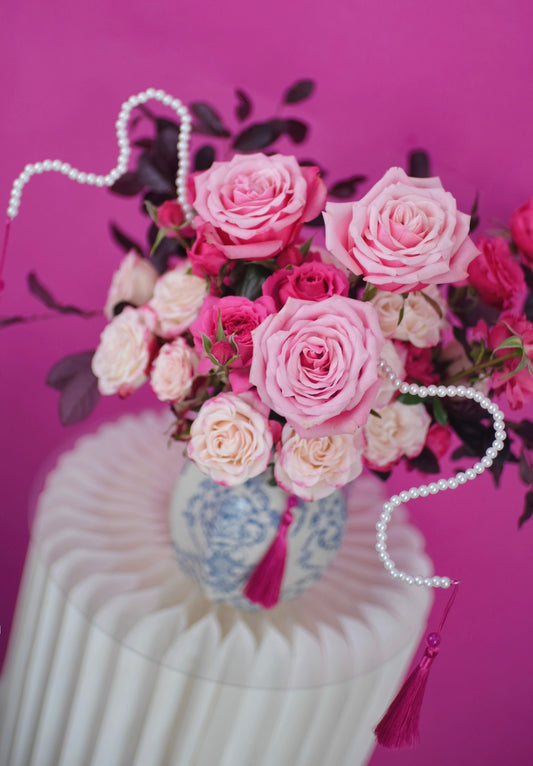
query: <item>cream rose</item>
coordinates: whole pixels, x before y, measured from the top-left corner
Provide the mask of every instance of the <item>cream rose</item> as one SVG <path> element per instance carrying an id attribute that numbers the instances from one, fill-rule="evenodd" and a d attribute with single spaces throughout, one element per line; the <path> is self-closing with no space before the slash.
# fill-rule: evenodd
<path id="1" fill-rule="evenodd" d="M 439 343 L 442 331 L 447 325 L 445 317 L 447 306 L 436 285 L 428 285 L 423 292 L 411 292 L 405 299 L 397 293 L 379 291 L 371 301 L 378 315 L 379 323 L 385 337 L 409 342 L 413 345 L 422 348 L 433 346 Z M 403 305 L 403 316 L 400 320 Z M 425 299 L 424 294 L 430 299 Z"/>
<path id="2" fill-rule="evenodd" d="M 406 353 L 405 349 L 396 347 L 392 340 L 385 343 L 381 352 L 381 359 L 386 362 L 401 380 L 405 377 L 405 363 Z M 389 404 L 396 390 L 389 378 L 383 377 L 372 409 L 377 410 Z"/>
<path id="3" fill-rule="evenodd" d="M 182 400 L 190 390 L 192 384 L 197 357 L 183 338 L 179 337 L 172 342 L 164 345 L 161 349 L 152 366 L 150 376 L 150 383 L 153 390 L 159 400 L 176 402 Z"/>
<path id="4" fill-rule="evenodd" d="M 92 359 L 92 371 L 98 379 L 98 387 L 101 394 L 106 395 L 118 394 L 123 397 L 130 394 L 147 380 L 147 372 L 156 344 L 155 338 L 146 325 L 142 313 L 131 307 L 127 307 L 106 326 L 101 335 L 99 345 Z"/>
<path id="5" fill-rule="evenodd" d="M 281 488 L 307 501 L 315 501 L 331 494 L 334 490 L 343 486 L 357 477 L 362 471 L 362 455 L 364 440 L 360 428 L 353 434 L 343 434 L 313 438 L 301 438 L 291 426 L 285 425 L 282 432 L 281 447 L 276 455 L 274 472 L 276 480 Z"/>
<path id="6" fill-rule="evenodd" d="M 202 406 L 191 427 L 191 438 L 187 447 L 188 456 L 202 472 L 210 476 L 214 481 L 225 486 L 233 486 L 241 484 L 263 472 L 266 468 L 270 458 L 273 440 L 268 421 L 268 409 L 263 406 L 257 396 L 247 392 L 243 394 L 222 393 L 206 401 Z"/>
<path id="7" fill-rule="evenodd" d="M 142 257 L 132 249 L 123 259 L 117 271 L 113 274 L 104 309 L 104 314 L 108 319 L 112 319 L 114 306 L 122 302 L 130 303 L 136 306 L 140 306 L 151 299 L 158 277 L 158 273 L 148 259 Z"/>
<path id="8" fill-rule="evenodd" d="M 206 280 L 188 273 L 191 264 L 187 262 L 174 269 L 167 272 L 158 279 L 155 286 L 153 298 L 148 304 L 155 314 L 157 334 L 166 339 L 174 339 L 190 326 L 198 316 L 209 285 Z"/>
<path id="9" fill-rule="evenodd" d="M 425 408 L 422 404 L 408 405 L 396 401 L 379 410 L 380 417 L 371 416 L 364 427 L 366 446 L 364 453 L 365 460 L 371 468 L 382 470 L 389 470 L 402 456 L 413 457 L 418 455 L 424 446 L 431 419 Z"/>

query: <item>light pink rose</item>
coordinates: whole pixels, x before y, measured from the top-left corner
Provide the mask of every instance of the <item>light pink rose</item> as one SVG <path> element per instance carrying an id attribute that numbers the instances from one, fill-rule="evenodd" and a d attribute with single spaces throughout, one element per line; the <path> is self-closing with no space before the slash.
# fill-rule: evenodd
<path id="1" fill-rule="evenodd" d="M 131 303 L 135 306 L 140 306 L 150 300 L 159 274 L 148 259 L 142 257 L 132 249 L 122 260 L 118 270 L 114 272 L 108 293 L 104 310 L 104 314 L 108 319 L 112 319 L 114 306 L 123 302 Z"/>
<path id="2" fill-rule="evenodd" d="M 272 297 L 278 310 L 283 306 L 289 296 L 304 300 L 321 301 L 333 295 L 340 295 L 347 296 L 349 291 L 349 282 L 344 273 L 332 265 L 323 263 L 317 253 L 317 257 L 308 259 L 300 265 L 279 269 L 266 279 L 262 286 L 263 295 Z"/>
<path id="3" fill-rule="evenodd" d="M 182 400 L 190 390 L 192 384 L 197 357 L 183 338 L 179 337 L 170 343 L 163 345 L 153 363 L 150 373 L 150 383 L 153 390 L 159 400 L 176 402 Z"/>
<path id="4" fill-rule="evenodd" d="M 445 317 L 447 306 L 436 285 L 429 285 L 423 291 L 440 310 L 440 314 L 436 309 L 433 304 L 428 301 L 421 292 L 410 292 L 405 300 L 399 293 L 386 292 L 379 290 L 371 301 L 378 315 L 380 325 L 385 337 L 408 342 L 420 348 L 435 346 L 440 342 L 442 332 L 447 325 Z M 399 320 L 403 306 L 403 315 L 401 321 Z"/>
<path id="5" fill-rule="evenodd" d="M 490 305 L 500 308 L 510 308 L 517 297 L 526 291 L 526 286 L 523 271 L 513 259 L 507 241 L 500 237 L 489 238 L 481 237 L 475 242 L 480 251 L 480 255 L 469 266 L 469 281 L 478 291 L 482 299 Z"/>
<path id="6" fill-rule="evenodd" d="M 477 250 L 469 236 L 470 216 L 458 211 L 454 197 L 444 190 L 439 178 L 410 178 L 399 168 L 391 168 L 379 182 L 358 202 L 328 203 L 324 215 L 326 231 L 326 246 L 335 257 L 354 274 L 362 274 L 367 282 L 392 292 L 407 292 L 421 289 L 430 284 L 455 282 L 466 278 L 469 263 L 477 256 Z"/>
<path id="7" fill-rule="evenodd" d="M 404 363 L 407 354 L 405 349 L 400 345 L 396 346 L 392 341 L 388 340 L 384 345 L 381 352 L 381 357 L 400 379 L 403 380 L 405 376 Z M 377 395 L 373 404 L 372 409 L 377 410 L 387 405 L 396 393 L 396 389 L 391 380 L 387 377 L 382 377 Z"/>
<path id="8" fill-rule="evenodd" d="M 353 432 L 366 421 L 380 384 L 377 367 L 384 341 L 373 306 L 338 295 L 319 302 L 310 302 L 289 298 L 278 314 L 270 314 L 253 333 L 254 348 L 249 382 L 256 386 L 262 401 L 287 420 L 302 437 L 311 437 Z"/>
<path id="9" fill-rule="evenodd" d="M 403 456 L 416 457 L 423 449 L 431 419 L 425 408 L 422 404 L 408 405 L 395 401 L 378 411 L 381 417 L 371 416 L 364 427 L 366 446 L 364 453 L 365 460 L 371 468 L 382 471 L 390 470 Z"/>
<path id="10" fill-rule="evenodd" d="M 508 377 L 518 366 L 520 362 L 520 355 L 506 361 L 502 371 L 495 372 L 492 377 L 492 383 L 497 394 L 505 392 L 512 409 L 520 409 L 526 404 L 533 399 L 533 376 L 527 367 L 512 376 Z M 522 339 L 529 362 L 533 364 L 533 324 L 529 322 L 524 314 L 516 315 L 510 312 L 504 312 L 495 326 L 489 330 L 489 342 L 490 348 L 494 349 L 512 335 L 512 331 Z M 502 349 L 495 354 L 501 356 L 508 354 L 511 349 Z"/>
<path id="11" fill-rule="evenodd" d="M 118 393 L 122 398 L 130 394 L 147 380 L 147 372 L 157 345 L 155 338 L 144 322 L 143 313 L 131 307 L 127 307 L 105 327 L 101 335 L 99 345 L 92 359 L 92 371 L 98 379 L 98 387 L 101 394 L 108 395 Z"/>
<path id="12" fill-rule="evenodd" d="M 510 227 L 512 239 L 525 256 L 528 262 L 533 262 L 533 197 L 513 212 L 510 221 Z"/>
<path id="13" fill-rule="evenodd" d="M 268 411 L 257 397 L 249 393 L 241 395 L 222 393 L 205 401 L 191 427 L 191 438 L 187 447 L 188 456 L 202 472 L 208 475 L 216 482 L 225 486 L 233 486 L 241 484 L 263 472 L 269 463 L 273 441 L 268 421 Z"/>
<path id="14" fill-rule="evenodd" d="M 149 303 L 150 307 L 155 314 L 157 335 L 166 339 L 172 339 L 176 337 L 191 325 L 198 316 L 207 293 L 208 285 L 206 280 L 188 273 L 191 264 L 185 262 L 172 270 L 168 271 L 159 278 L 155 286 L 153 297 Z"/>
<path id="15" fill-rule="evenodd" d="M 230 259 L 260 260 L 274 256 L 289 244 L 296 240 L 304 223 L 313 219 L 321 212 L 326 198 L 326 188 L 319 176 L 319 170 L 315 167 L 300 167 L 295 158 L 277 154 L 268 157 L 260 153 L 247 155 L 235 155 L 230 162 L 216 162 L 207 170 L 194 176 L 195 196 L 193 204 L 198 214 L 195 225 L 206 224 L 204 235 Z"/>
<path id="16" fill-rule="evenodd" d="M 281 446 L 276 455 L 274 473 L 277 482 L 281 488 L 307 501 L 316 501 L 331 494 L 336 489 L 342 487 L 360 475 L 362 471 L 362 453 L 364 442 L 360 428 L 353 434 L 342 434 L 313 438 L 301 438 L 290 425 L 285 425 L 282 432 Z"/>

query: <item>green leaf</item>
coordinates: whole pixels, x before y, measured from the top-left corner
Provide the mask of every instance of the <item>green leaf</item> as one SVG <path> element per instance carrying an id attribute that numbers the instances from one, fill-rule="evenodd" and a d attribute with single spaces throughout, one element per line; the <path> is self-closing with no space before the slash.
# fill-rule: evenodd
<path id="1" fill-rule="evenodd" d="M 523 349 L 523 342 L 521 338 L 517 336 L 512 336 L 503 341 L 493 350 L 496 351 L 501 350 L 509 348 L 516 348 Z"/>
<path id="2" fill-rule="evenodd" d="M 237 289 L 236 293 L 253 301 L 262 295 L 262 284 L 269 275 L 269 270 L 261 265 L 253 263 L 248 263 L 244 276 L 240 285 Z"/>
<path id="3" fill-rule="evenodd" d="M 217 331 L 215 338 L 216 342 L 222 341 L 226 341 L 227 339 L 223 326 L 221 317 L 221 313 L 219 310 L 218 314 L 218 318 Z"/>
<path id="4" fill-rule="evenodd" d="M 150 252 L 150 256 L 153 256 L 156 251 L 164 239 L 166 238 L 168 230 L 163 228 L 159 229 L 156 236 Z"/>
<path id="5" fill-rule="evenodd" d="M 399 313 L 397 325 L 399 326 L 401 323 L 403 319 L 405 310 L 405 299 L 404 299 Z"/>
<path id="6" fill-rule="evenodd" d="M 212 342 L 209 338 L 209 337 L 202 333 L 201 338 L 202 336 L 202 341 L 204 350 L 208 356 L 210 356 L 212 347 Z"/>
<path id="7" fill-rule="evenodd" d="M 445 408 L 442 401 L 439 397 L 432 398 L 433 413 L 436 421 L 441 425 L 446 425 L 448 422 L 448 416 Z"/>
<path id="8" fill-rule="evenodd" d="M 401 394 L 397 397 L 397 401 L 401 402 L 402 404 L 409 405 L 413 405 L 421 403 L 425 400 L 420 397 L 409 393 L 404 393 L 406 394 Z"/>
<path id="9" fill-rule="evenodd" d="M 442 319 L 443 315 L 441 308 L 438 303 L 423 291 L 420 291 L 420 293 L 429 305 L 434 309 L 438 316 Z"/>
<path id="10" fill-rule="evenodd" d="M 365 288 L 362 298 L 363 301 L 369 301 L 377 294 L 378 288 L 367 281 Z"/>
<path id="11" fill-rule="evenodd" d="M 305 258 L 308 254 L 312 244 L 313 238 L 314 237 L 310 237 L 307 241 L 302 244 L 299 249 L 302 256 Z"/>

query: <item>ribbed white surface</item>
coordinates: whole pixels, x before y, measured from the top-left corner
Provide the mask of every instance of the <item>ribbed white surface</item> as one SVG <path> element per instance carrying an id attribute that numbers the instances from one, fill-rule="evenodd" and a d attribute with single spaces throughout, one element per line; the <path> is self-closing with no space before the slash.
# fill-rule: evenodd
<path id="1" fill-rule="evenodd" d="M 50 476 L 40 502 L 1 691 L 0 758 L 1 766 L 131 766 L 324 766 L 365 764 L 373 745 L 373 728 L 389 702 L 418 642 L 429 604 L 429 593 L 393 582 L 385 573 L 374 551 L 374 527 L 379 511 L 380 486 L 372 479 L 359 479 L 350 493 L 347 532 L 337 559 L 319 582 L 303 595 L 268 612 L 253 613 L 210 604 L 177 567 L 168 531 L 168 501 L 182 461 L 180 445 L 166 446 L 164 418 L 147 414 L 122 420 L 81 441 Z M 402 568 L 422 573 L 429 572 L 429 562 L 421 552 L 420 536 L 400 519 L 391 524 L 388 550 Z"/>

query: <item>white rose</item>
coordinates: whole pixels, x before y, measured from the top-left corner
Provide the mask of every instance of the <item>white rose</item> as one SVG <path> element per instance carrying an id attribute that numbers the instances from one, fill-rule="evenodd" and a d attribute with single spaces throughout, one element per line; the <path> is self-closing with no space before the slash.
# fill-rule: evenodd
<path id="1" fill-rule="evenodd" d="M 380 417 L 370 416 L 364 427 L 366 442 L 364 456 L 370 467 L 380 470 L 387 470 L 391 467 L 404 455 L 408 457 L 415 457 L 420 453 L 424 445 L 431 418 L 422 404 L 408 405 L 396 401 L 379 410 Z"/>
<path id="2" fill-rule="evenodd" d="M 407 353 L 404 348 L 397 348 L 393 342 L 389 340 L 384 345 L 381 352 L 381 357 L 391 368 L 400 379 L 404 379 L 405 367 L 405 360 Z M 374 402 L 373 409 L 378 410 L 388 404 L 397 390 L 389 379 L 384 377 L 382 380 L 378 393 Z"/>
<path id="3" fill-rule="evenodd" d="M 150 375 L 150 384 L 158 399 L 162 401 L 179 401 L 183 399 L 191 388 L 197 357 L 182 337 L 178 337 L 174 341 L 163 346 L 153 363 Z"/>
<path id="4" fill-rule="evenodd" d="M 430 298 L 439 310 L 419 292 L 412 292 L 404 299 L 400 294 L 379 291 L 372 300 L 373 305 L 377 312 L 381 329 L 386 337 L 409 342 L 421 349 L 439 344 L 442 330 L 446 327 L 445 317 L 447 306 L 436 285 L 425 286 L 423 293 Z M 404 314 L 399 323 L 402 306 Z"/>
<path id="5" fill-rule="evenodd" d="M 207 474 L 216 482 L 225 486 L 233 486 L 241 484 L 265 471 L 270 458 L 273 441 L 267 417 L 268 411 L 256 396 L 248 393 L 239 395 L 228 393 L 223 393 L 205 401 L 191 427 L 191 438 L 187 447 L 188 456 L 202 472 Z"/>
<path id="6" fill-rule="evenodd" d="M 122 302 L 127 302 L 139 307 L 151 299 L 158 276 L 157 272 L 148 259 L 142 257 L 132 249 L 123 259 L 118 269 L 113 275 L 104 310 L 105 316 L 109 319 L 113 319 L 113 310 L 116 305 Z"/>
<path id="7" fill-rule="evenodd" d="M 101 394 L 110 395 L 118 392 L 120 396 L 124 397 L 130 394 L 147 380 L 147 371 L 155 345 L 155 338 L 145 324 L 142 313 L 131 307 L 127 307 L 107 325 L 101 334 L 100 343 L 92 359 L 92 371 L 98 379 L 98 387 Z"/>
<path id="8" fill-rule="evenodd" d="M 281 448 L 275 457 L 274 474 L 277 482 L 283 489 L 307 501 L 315 501 L 331 494 L 334 490 L 343 486 L 359 476 L 362 471 L 362 454 L 364 443 L 361 428 L 354 434 L 343 434 L 312 438 L 304 438 L 299 436 L 292 427 L 286 424 L 282 432 Z"/>
<path id="9" fill-rule="evenodd" d="M 187 272 L 190 266 L 188 262 L 177 268 L 167 272 L 158 279 L 155 286 L 153 297 L 149 304 L 157 318 L 157 334 L 166 339 L 173 339 L 190 326 L 198 316 L 205 297 L 207 293 L 208 284 L 205 279 L 195 276 Z"/>

